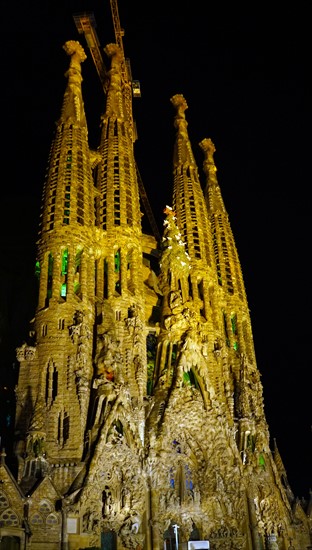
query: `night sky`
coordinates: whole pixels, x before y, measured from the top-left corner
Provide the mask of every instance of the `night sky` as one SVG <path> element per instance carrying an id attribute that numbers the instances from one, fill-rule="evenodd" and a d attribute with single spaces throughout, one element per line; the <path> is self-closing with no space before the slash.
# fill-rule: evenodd
<path id="1" fill-rule="evenodd" d="M 187 116 L 189 133 L 203 185 L 202 156 L 198 143 L 209 136 L 216 146 L 215 159 L 218 179 L 229 216 L 242 267 L 251 315 L 258 367 L 262 376 L 265 410 L 272 440 L 276 439 L 295 496 L 307 497 L 311 487 L 311 387 L 310 376 L 311 352 L 308 347 L 311 336 L 311 278 L 309 270 L 311 245 L 311 173 L 308 161 L 311 148 L 311 89 L 308 72 L 310 40 L 308 7 L 299 2 L 274 13 L 266 3 L 241 3 L 165 0 L 155 2 L 118 0 L 121 25 L 125 30 L 124 47 L 126 56 L 130 58 L 133 78 L 140 81 L 142 97 L 134 100 L 134 112 L 138 133 L 135 152 L 140 173 L 160 230 L 162 230 L 164 206 L 171 205 L 173 144 L 175 133 L 173 123 L 174 111 L 169 99 L 176 93 L 182 93 L 188 102 Z M 109 0 L 51 1 L 24 2 L 19 8 L 9 0 L 4 0 L 2 32 L 2 191 L 0 229 L 1 258 L 0 271 L 6 282 L 2 287 L 0 299 L 9 320 L 8 337 L 11 346 L 20 345 L 34 312 L 33 269 L 41 196 L 48 156 L 56 120 L 59 116 L 66 80 L 64 76 L 70 60 L 61 47 L 68 40 L 80 40 L 85 47 L 84 37 L 78 34 L 72 15 L 79 12 L 94 12 L 99 39 L 103 47 L 114 39 Z M 100 115 L 104 109 L 104 93 L 87 49 L 88 60 L 83 63 L 83 90 L 91 148 L 98 145 Z"/>

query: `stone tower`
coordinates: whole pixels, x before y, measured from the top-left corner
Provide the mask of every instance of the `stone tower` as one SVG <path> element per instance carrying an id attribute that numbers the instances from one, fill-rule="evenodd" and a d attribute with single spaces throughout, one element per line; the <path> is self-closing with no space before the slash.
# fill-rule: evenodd
<path id="1" fill-rule="evenodd" d="M 41 225 L 37 248 L 38 302 L 28 341 L 17 350 L 20 367 L 16 396 L 15 452 L 18 463 L 16 480 L 5 463 L 5 452 L 0 462 L 0 536 L 15 548 L 78 550 L 89 549 L 174 550 L 178 548 L 222 550 L 305 549 L 311 544 L 308 516 L 291 491 L 277 445 L 270 449 L 270 436 L 264 412 L 261 379 L 257 368 L 249 311 L 238 254 L 217 178 L 213 142 L 208 138 L 199 143 L 204 155 L 203 166 L 206 182 L 202 187 L 188 134 L 185 113 L 188 104 L 181 94 L 170 99 L 175 111 L 176 142 L 174 146 L 172 204 L 164 207 L 165 218 L 162 243 L 142 232 L 140 195 L 133 143 L 133 127 L 126 101 L 130 94 L 123 76 L 121 50 L 113 43 L 104 49 L 110 62 L 106 100 L 98 151 L 90 151 L 81 87 L 81 64 L 86 56 L 79 42 L 70 41 L 63 46 L 70 59 L 64 100 L 51 149 L 43 195 Z"/>

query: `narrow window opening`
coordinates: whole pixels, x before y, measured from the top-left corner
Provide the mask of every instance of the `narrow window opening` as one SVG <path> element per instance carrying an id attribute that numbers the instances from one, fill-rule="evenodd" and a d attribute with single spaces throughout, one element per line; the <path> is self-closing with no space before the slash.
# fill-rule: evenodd
<path id="1" fill-rule="evenodd" d="M 190 298 L 193 298 L 193 293 L 192 284 L 190 276 L 188 278 L 188 286 L 189 294 Z"/>
<path id="2" fill-rule="evenodd" d="M 115 253 L 114 261 L 115 279 L 115 292 L 120 295 L 121 295 L 121 258 L 120 249 L 118 249 Z"/>
<path id="3" fill-rule="evenodd" d="M 152 396 L 154 374 L 156 362 L 157 342 L 156 336 L 154 332 L 149 332 L 146 338 L 147 363 L 147 394 Z"/>
<path id="4" fill-rule="evenodd" d="M 228 333 L 227 321 L 225 312 L 223 312 L 223 320 L 224 330 L 226 341 L 227 346 L 230 346 L 229 334 Z"/>
<path id="5" fill-rule="evenodd" d="M 50 298 L 51 300 L 52 295 L 53 275 L 53 265 L 54 261 L 51 252 L 48 257 L 48 269 L 47 284 L 46 303 L 46 307 L 48 307 L 49 303 Z"/>
<path id="6" fill-rule="evenodd" d="M 67 294 L 68 274 L 68 251 L 67 249 L 63 251 L 61 266 L 61 286 L 60 293 L 61 297 L 65 299 L 66 301 Z"/>
<path id="7" fill-rule="evenodd" d="M 74 293 L 79 296 L 81 297 L 81 283 L 80 279 L 81 275 L 81 262 L 82 250 L 80 250 L 76 253 L 75 260 L 75 264 L 74 285 Z"/>

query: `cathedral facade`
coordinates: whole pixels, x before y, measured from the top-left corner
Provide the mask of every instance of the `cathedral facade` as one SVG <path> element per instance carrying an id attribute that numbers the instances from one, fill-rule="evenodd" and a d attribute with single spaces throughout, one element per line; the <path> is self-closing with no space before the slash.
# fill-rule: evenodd
<path id="1" fill-rule="evenodd" d="M 17 349 L 19 375 L 16 390 L 15 454 L 17 462 L 16 476 L 9 470 L 2 450 L 0 469 L 0 549 L 65 550 L 161 550 L 193 549 L 228 550 L 304 550 L 311 547 L 311 514 L 293 495 L 276 442 L 270 448 L 270 434 L 265 416 L 261 380 L 256 361 L 249 310 L 238 253 L 217 178 L 213 142 L 208 137 L 201 142 L 205 182 L 201 183 L 188 134 L 185 98 L 179 94 L 171 98 L 176 136 L 173 146 L 173 188 L 171 205 L 164 205 L 164 226 L 161 240 L 143 232 L 139 178 L 134 153 L 134 133 L 128 81 L 125 77 L 123 52 L 116 43 L 105 47 L 110 68 L 107 74 L 106 105 L 101 121 L 101 138 L 97 150 L 90 150 L 81 84 L 82 64 L 87 55 L 78 41 L 68 41 L 63 47 L 69 58 L 66 89 L 49 156 L 47 174 L 43 192 L 40 230 L 37 245 L 38 302 L 27 342 Z"/>

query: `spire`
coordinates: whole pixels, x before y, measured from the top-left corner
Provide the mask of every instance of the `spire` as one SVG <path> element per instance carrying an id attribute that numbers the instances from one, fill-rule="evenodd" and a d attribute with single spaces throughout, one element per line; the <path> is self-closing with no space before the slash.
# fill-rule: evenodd
<path id="1" fill-rule="evenodd" d="M 81 69 L 81 63 L 86 60 L 86 55 L 81 45 L 76 41 L 67 41 L 63 47 L 64 51 L 70 56 L 70 65 L 68 71 L 64 74 L 68 78 L 68 82 L 64 97 L 63 105 L 59 122 L 63 123 L 68 122 L 85 125 L 86 125 L 84 107 L 82 98 L 81 85 L 82 80 Z"/>
<path id="2" fill-rule="evenodd" d="M 69 68 L 66 73 L 67 81 L 60 117 L 57 122 L 49 158 L 47 174 L 43 194 L 40 237 L 37 243 L 37 258 L 36 269 L 39 281 L 38 304 L 34 323 L 35 345 L 30 353 L 20 353 L 20 371 L 31 397 L 21 416 L 21 428 L 28 432 L 26 451 L 29 457 L 42 455 L 46 444 L 49 449 L 49 461 L 62 458 L 80 460 L 84 443 L 84 430 L 86 421 L 91 377 L 93 372 L 91 335 L 94 321 L 94 275 L 94 260 L 95 242 L 94 227 L 95 221 L 94 208 L 95 192 L 92 170 L 99 160 L 98 153 L 90 152 L 88 141 L 88 133 L 81 88 L 81 63 L 87 58 L 83 49 L 77 41 L 68 41 L 63 47 L 70 59 Z M 80 323 L 76 322 L 78 314 L 84 320 Z M 29 379 L 30 364 L 33 374 Z"/>
<path id="3" fill-rule="evenodd" d="M 203 166 L 204 173 L 206 174 L 207 179 L 207 183 L 205 191 L 205 197 L 209 214 L 211 212 L 219 213 L 218 212 L 226 214 L 226 211 L 217 178 L 217 168 L 214 161 L 214 154 L 216 150 L 214 144 L 210 138 L 205 138 L 207 139 L 202 140 L 199 145 L 204 153 L 205 156 Z"/>
<path id="4" fill-rule="evenodd" d="M 238 359 L 240 354 L 246 357 L 251 364 L 256 364 L 250 316 L 241 266 L 229 219 L 223 200 L 216 174 L 217 170 L 213 156 L 216 150 L 211 139 L 207 138 L 199 143 L 204 155 L 203 169 L 206 175 L 206 184 L 205 195 L 212 233 L 214 257 L 218 280 L 218 284 L 224 293 L 226 307 L 223 312 L 224 327 L 227 346 L 233 349 Z"/>
<path id="5" fill-rule="evenodd" d="M 70 56 L 70 63 L 69 68 L 65 75 L 68 79 L 63 101 L 60 118 L 57 122 L 55 136 L 51 149 L 47 179 L 45 186 L 43 212 L 41 229 L 42 233 L 49 232 L 57 227 L 75 224 L 82 226 L 90 226 L 94 224 L 94 205 L 92 169 L 99 160 L 99 154 L 90 152 L 88 144 L 88 133 L 81 88 L 82 77 L 81 72 L 81 63 L 87 58 L 79 42 L 73 41 L 67 41 L 63 47 L 64 51 Z"/>
<path id="6" fill-rule="evenodd" d="M 211 265 L 211 256 L 210 247 L 208 239 L 209 232 L 209 225 L 203 193 L 199 179 L 198 170 L 193 153 L 187 130 L 187 122 L 185 116 L 185 112 L 188 107 L 183 95 L 177 94 L 171 98 L 171 102 L 176 110 L 176 114 L 174 124 L 177 130 L 173 161 L 174 177 L 173 208 L 176 212 L 177 224 L 181 231 L 188 252 L 191 258 L 192 263 L 198 264 L 199 260 L 205 265 Z"/>
<path id="7" fill-rule="evenodd" d="M 129 84 L 123 81 L 122 65 L 123 55 L 117 44 L 108 44 L 104 51 L 110 59 L 110 69 L 108 73 L 108 81 L 106 107 L 103 115 L 99 150 L 101 161 L 97 169 L 96 186 L 96 229 L 97 245 L 95 294 L 98 320 L 95 337 L 95 371 L 96 377 L 94 388 L 98 396 L 98 414 L 95 415 L 92 436 L 95 442 L 104 426 L 106 419 L 102 407 L 103 386 L 109 394 L 109 404 L 105 414 L 115 415 L 123 425 L 123 430 L 127 431 L 129 414 L 127 392 L 130 392 L 137 407 L 137 418 L 136 429 L 142 442 L 144 438 L 144 417 L 145 413 L 144 398 L 147 383 L 146 336 L 143 328 L 145 321 L 145 302 L 142 259 L 142 235 L 139 191 L 132 135 L 132 124 L 125 86 Z M 117 406 L 114 398 L 119 394 Z"/>
<path id="8" fill-rule="evenodd" d="M 111 61 L 111 67 L 109 73 L 109 86 L 107 96 L 106 111 L 104 116 L 104 120 L 110 117 L 115 117 L 119 120 L 124 120 L 126 114 L 124 100 L 122 92 L 122 53 L 119 47 L 115 44 L 109 44 L 103 49 Z"/>
<path id="9" fill-rule="evenodd" d="M 205 195 L 209 217 L 211 224 L 213 243 L 214 256 L 217 270 L 218 282 L 228 296 L 233 296 L 246 301 L 246 297 L 240 264 L 236 247 L 233 235 L 216 176 L 217 169 L 215 165 L 213 155 L 216 149 L 211 139 L 204 139 L 199 144 L 204 153 L 204 159 L 203 168 L 207 179 L 206 184 Z"/>
<path id="10" fill-rule="evenodd" d="M 231 368 L 235 390 L 234 409 L 234 416 L 239 419 L 239 428 L 241 445 L 243 450 L 247 437 L 267 439 L 267 430 L 264 417 L 262 387 L 256 362 L 250 316 L 240 262 L 234 238 L 217 179 L 214 159 L 215 147 L 211 139 L 204 139 L 199 144 L 204 153 L 204 159 L 203 168 L 207 178 L 205 193 L 213 243 L 214 257 L 220 293 L 223 297 L 222 306 L 223 327 L 225 348 L 231 361 Z"/>
<path id="11" fill-rule="evenodd" d="M 111 68 L 109 72 L 109 83 L 107 97 L 106 109 L 102 119 L 102 128 L 100 149 L 102 160 L 101 170 L 98 171 L 97 185 L 99 193 L 97 204 L 97 225 L 104 230 L 111 231 L 114 236 L 118 226 L 131 231 L 132 236 L 134 231 L 141 235 L 141 217 L 137 176 L 134 155 L 130 116 L 127 110 L 123 90 L 121 61 L 122 57 L 119 47 L 115 44 L 108 44 L 105 49 L 105 53 L 111 58 Z"/>

